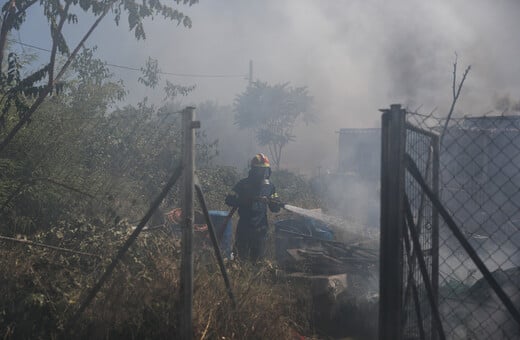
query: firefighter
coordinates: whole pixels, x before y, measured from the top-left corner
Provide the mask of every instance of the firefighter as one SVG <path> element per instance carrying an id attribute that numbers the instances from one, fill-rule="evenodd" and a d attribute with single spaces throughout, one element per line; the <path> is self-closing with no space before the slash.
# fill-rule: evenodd
<path id="1" fill-rule="evenodd" d="M 268 226 L 267 215 L 267 207 L 273 212 L 279 212 L 283 205 L 278 199 L 274 186 L 269 180 L 271 173 L 270 163 L 267 157 L 263 154 L 259 152 L 251 161 L 248 177 L 240 180 L 233 188 L 234 193 L 227 196 L 224 202 L 229 206 L 238 208 L 239 220 L 237 227 L 235 238 L 235 243 L 236 255 L 241 259 L 248 259 L 252 261 L 257 261 L 265 257 Z"/>

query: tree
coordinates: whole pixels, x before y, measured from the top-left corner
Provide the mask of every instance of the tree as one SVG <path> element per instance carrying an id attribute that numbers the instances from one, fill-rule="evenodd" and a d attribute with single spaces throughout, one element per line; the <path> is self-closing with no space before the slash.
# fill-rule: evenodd
<path id="1" fill-rule="evenodd" d="M 28 233 L 58 225 L 71 224 L 78 219 L 104 221 L 114 220 L 117 216 L 139 218 L 176 167 L 181 154 L 181 131 L 180 116 L 172 113 L 181 110 L 173 101 L 188 92 L 184 87 L 166 82 L 164 89 L 170 102 L 158 108 L 144 99 L 135 106 L 129 105 L 120 108 L 116 107 L 126 92 L 121 81 L 115 80 L 105 63 L 94 56 L 95 48 L 81 51 L 71 65 L 61 94 L 47 99 L 40 107 L 31 124 L 22 129 L 0 158 L 0 232 L 5 233 Z M 197 146 L 199 161 L 209 161 L 216 146 L 200 138 Z"/>
<path id="2" fill-rule="evenodd" d="M 32 116 L 48 96 L 55 92 L 59 92 L 63 85 L 61 81 L 65 73 L 85 42 L 109 12 L 114 14 L 115 23 L 119 25 L 122 15 L 127 15 L 129 27 L 137 39 L 145 39 L 144 19 L 160 16 L 172 20 L 187 27 L 191 27 L 191 20 L 175 8 L 168 4 L 163 4 L 163 0 L 101 0 L 8 0 L 2 8 L 2 19 L 0 29 L 0 105 L 1 109 L 0 118 L 0 126 L 8 130 L 7 134 L 2 133 L 0 143 L 0 153 L 25 125 L 30 122 Z M 34 72 L 27 72 L 18 61 L 17 55 L 13 53 L 8 54 L 7 72 L 3 72 L 3 60 L 6 53 L 7 37 L 14 30 L 19 30 L 26 19 L 28 9 L 38 4 L 49 23 L 49 38 L 52 42 L 51 52 L 48 63 Z M 75 13 L 82 12 L 86 13 L 86 17 L 95 17 L 94 21 L 72 51 L 63 33 L 68 25 L 77 24 L 79 16 Z M 176 4 L 195 4 L 199 0 L 174 0 Z M 64 63 L 58 66 L 58 55 L 63 55 Z M 15 107 L 17 115 L 9 115 L 11 107 Z M 24 78 L 21 74 L 28 74 Z"/>
<path id="3" fill-rule="evenodd" d="M 313 116 L 311 112 L 312 97 L 310 97 L 306 87 L 292 87 L 287 83 L 270 85 L 265 82 L 254 82 L 242 93 L 237 96 L 234 103 L 235 119 L 235 124 L 242 129 L 250 129 L 255 131 L 257 140 L 260 146 L 268 146 L 269 150 L 275 169 L 279 169 L 283 148 L 290 142 L 296 140 L 292 132 L 299 118 L 308 123 L 313 121 Z"/>
<path id="4" fill-rule="evenodd" d="M 88 159 L 85 146 L 91 147 L 92 141 L 86 138 L 95 135 L 99 137 L 108 108 L 124 96 L 124 89 L 120 83 L 112 80 L 109 72 L 104 63 L 93 57 L 93 49 L 86 49 L 80 53 L 71 65 L 71 72 L 63 89 L 64 95 L 54 96 L 41 105 L 32 124 L 21 130 L 17 137 L 10 145 L 7 152 L 0 158 L 0 163 L 8 170 L 0 175 L 0 218 L 4 223 L 1 231 L 6 232 L 4 227 L 26 232 L 37 226 L 45 226 L 51 224 L 71 211 L 80 211 L 77 205 L 85 205 L 94 198 L 99 176 L 89 173 L 86 160 L 92 163 L 96 159 Z M 14 107 L 9 111 L 15 111 Z"/>

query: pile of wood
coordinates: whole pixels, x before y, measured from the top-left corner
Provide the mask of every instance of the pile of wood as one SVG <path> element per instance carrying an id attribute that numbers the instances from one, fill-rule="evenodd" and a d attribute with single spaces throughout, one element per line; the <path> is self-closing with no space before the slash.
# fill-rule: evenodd
<path id="1" fill-rule="evenodd" d="M 289 255 L 286 259 L 285 266 L 289 268 L 303 268 L 305 272 L 316 274 L 328 274 L 332 275 L 346 272 L 353 269 L 358 270 L 363 268 L 377 265 L 378 259 L 377 253 L 372 249 L 359 245 L 349 245 L 328 241 L 318 240 L 315 245 L 298 248 L 285 249 Z"/>
<path id="2" fill-rule="evenodd" d="M 377 266 L 379 259 L 379 239 L 377 234 L 367 232 L 369 228 L 364 227 L 357 223 L 334 216 L 327 215 L 319 209 L 310 210 L 285 204 L 285 209 L 294 214 L 288 218 L 275 222 L 276 250 L 277 262 L 288 271 L 302 271 L 306 273 L 321 275 L 346 273 L 353 270 L 358 271 Z"/>
<path id="3" fill-rule="evenodd" d="M 275 224 L 276 250 L 277 263 L 285 270 L 287 278 L 293 282 L 308 285 L 312 303 L 312 323 L 316 328 L 317 332 L 329 336 L 336 337 L 355 336 L 366 339 L 376 339 L 377 333 L 378 280 L 379 244 L 377 237 L 367 237 L 355 232 L 355 237 L 350 238 L 341 233 L 341 242 L 337 237 L 337 225 L 329 229 L 330 223 L 319 224 L 316 231 L 314 221 L 310 222 L 306 219 L 290 218 Z"/>

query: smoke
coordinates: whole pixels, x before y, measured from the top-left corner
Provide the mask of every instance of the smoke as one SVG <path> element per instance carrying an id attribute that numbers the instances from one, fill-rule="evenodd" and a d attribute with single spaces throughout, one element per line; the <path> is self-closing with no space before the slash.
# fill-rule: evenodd
<path id="1" fill-rule="evenodd" d="M 518 15 L 520 2 L 513 0 L 446 0 L 423 2 L 408 0 L 386 1 L 382 0 L 320 1 L 305 0 L 227 1 L 201 1 L 197 5 L 179 8 L 193 19 L 193 26 L 190 30 L 159 19 L 147 23 L 147 41 L 136 41 L 124 21 L 117 27 L 111 22 L 104 23 L 88 42 L 89 46 L 98 45 L 100 56 L 113 64 L 141 67 L 149 56 L 158 59 L 160 68 L 166 72 L 206 75 L 229 75 L 233 77 L 198 77 L 162 76 L 175 83 L 198 86 L 194 92 L 181 100 L 181 105 L 196 104 L 209 100 L 230 106 L 236 95 L 246 89 L 249 60 L 254 61 L 254 79 L 277 83 L 290 81 L 294 86 L 307 86 L 314 99 L 314 110 L 318 118 L 317 124 L 307 126 L 303 124 L 296 129 L 296 141 L 287 147 L 282 166 L 302 172 L 313 173 L 317 167 L 334 169 L 337 159 L 337 129 L 347 127 L 374 127 L 380 124 L 379 108 L 386 108 L 392 103 L 399 103 L 428 112 L 436 108 L 439 115 L 445 115 L 451 100 L 452 65 L 457 52 L 459 77 L 466 65 L 473 65 L 458 104 L 457 113 L 481 114 L 493 109 L 493 96 L 509 95 L 516 102 L 520 96 L 518 52 L 520 48 Z M 118 78 L 123 78 L 130 90 L 129 103 L 145 96 L 158 103 L 165 97 L 159 90 L 146 89 L 137 83 L 138 74 L 122 69 L 112 69 Z M 25 42 L 38 44 L 40 21 L 32 21 L 26 30 L 20 33 Z M 227 136 L 234 136 L 237 129 L 230 120 Z M 232 120 L 232 114 L 222 118 Z M 79 30 L 67 33 L 72 36 Z"/>

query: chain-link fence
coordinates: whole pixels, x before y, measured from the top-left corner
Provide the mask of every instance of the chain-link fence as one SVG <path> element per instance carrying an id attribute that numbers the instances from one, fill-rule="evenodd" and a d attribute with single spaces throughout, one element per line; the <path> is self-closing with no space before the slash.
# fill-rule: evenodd
<path id="1" fill-rule="evenodd" d="M 518 339 L 520 335 L 520 191 L 520 117 L 491 116 L 474 118 L 463 117 L 447 120 L 403 110 L 398 104 L 383 114 L 382 198 L 381 253 L 381 298 L 380 337 L 395 333 L 397 339 Z M 386 259 L 395 256 L 401 260 Z M 391 298 L 391 294 L 398 295 L 397 299 Z"/>
<path id="2" fill-rule="evenodd" d="M 469 245 L 475 252 L 505 295 L 500 297 L 490 284 L 490 280 L 472 258 L 463 243 L 455 235 L 444 219 L 440 218 L 438 257 L 438 306 L 446 339 L 517 339 L 520 335 L 520 325 L 515 320 L 514 309 L 518 312 L 520 302 L 520 117 L 506 116 L 468 117 L 451 119 L 447 125 L 445 120 L 433 116 L 407 112 L 407 121 L 409 125 L 438 134 L 440 138 L 439 177 L 438 185 L 440 202 L 449 214 Z M 424 148 L 422 140 L 414 138 L 408 127 L 406 146 L 407 154 Z M 413 156 L 417 164 L 430 164 L 428 151 L 420 151 L 421 155 Z M 406 181 L 406 192 L 415 191 L 416 182 Z M 419 167 L 424 177 L 429 174 Z M 504 299 L 509 299 L 510 307 Z M 420 232 L 420 223 L 416 222 Z M 423 238 L 428 233 L 422 232 Z M 429 214 L 427 209 L 423 214 Z"/>
<path id="3" fill-rule="evenodd" d="M 432 338 L 435 334 L 435 325 L 428 298 L 428 290 L 424 282 L 429 282 L 434 300 L 438 297 L 438 230 L 439 225 L 437 215 L 431 201 L 427 197 L 415 179 L 407 172 L 405 176 L 405 219 L 407 228 L 403 230 L 404 247 L 403 258 L 403 281 L 404 285 L 403 300 L 403 338 Z M 438 135 L 411 125 L 406 127 L 406 153 L 414 162 L 427 184 L 436 191 L 438 187 L 439 171 L 439 160 Z M 425 261 L 422 269 L 420 261 Z M 423 275 L 428 276 L 423 280 Z M 425 273 L 420 271 L 424 269 Z"/>

